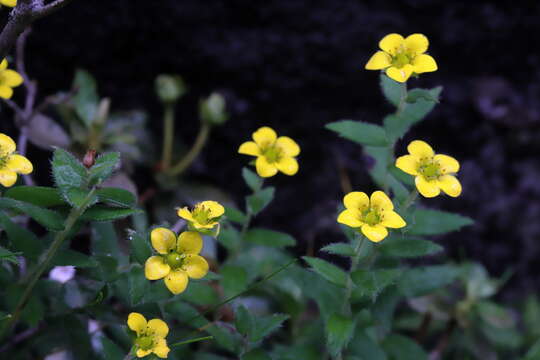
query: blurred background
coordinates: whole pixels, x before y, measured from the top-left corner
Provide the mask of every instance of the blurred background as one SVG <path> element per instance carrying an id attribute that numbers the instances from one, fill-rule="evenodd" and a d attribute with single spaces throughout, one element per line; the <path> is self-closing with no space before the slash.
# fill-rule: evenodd
<path id="1" fill-rule="evenodd" d="M 27 44 L 27 73 L 38 81 L 41 95 L 70 89 L 76 68 L 84 68 L 96 77 L 100 95 L 111 99 L 114 110 L 142 109 L 148 113 L 147 125 L 159 140 L 162 129 L 162 108 L 154 90 L 154 78 L 161 73 L 180 73 L 190 90 L 177 106 L 176 139 L 190 146 L 198 132 L 197 108 L 199 99 L 216 90 L 226 97 L 230 121 L 213 131 L 208 144 L 186 175 L 193 182 L 209 184 L 233 196 L 239 207 L 248 190 L 241 179 L 240 170 L 250 159 L 235 152 L 259 126 L 269 125 L 280 134 L 290 136 L 301 145 L 300 172 L 295 177 L 277 176 L 268 181 L 278 188 L 276 200 L 255 223 L 292 234 L 299 240 L 299 255 L 343 237 L 334 219 L 343 194 L 343 184 L 350 183 L 354 190 L 370 192 L 375 189 L 365 169 L 372 164 L 357 145 L 338 138 L 323 125 L 343 118 L 379 123 L 392 109 L 380 94 L 378 73 L 362 69 L 383 36 L 394 31 L 405 36 L 419 31 L 430 39 L 429 53 L 438 61 L 439 71 L 411 80 L 410 87 L 444 86 L 440 105 L 397 146 L 396 154 L 403 154 L 409 141 L 422 138 L 434 146 L 436 151 L 457 157 L 463 166 L 459 174 L 464 190 L 460 199 L 440 198 L 422 201 L 427 206 L 456 212 L 475 218 L 476 224 L 439 240 L 448 248 L 446 255 L 457 260 L 468 258 L 482 262 L 495 277 L 510 269 L 514 274 L 501 293 L 507 302 L 539 288 L 540 220 L 540 50 L 534 35 L 540 31 L 540 3 L 536 1 L 508 2 L 471 1 L 459 2 L 411 0 L 405 1 L 322 1 L 304 0 L 278 1 L 114 0 L 74 1 L 70 6 L 35 24 Z M 156 186 L 149 169 L 136 169 L 132 176 L 140 194 Z M 2 105 L 0 130 L 15 135 L 11 110 Z M 48 184 L 48 163 L 37 164 L 38 183 Z M 47 158 L 51 155 L 30 145 L 28 156 Z M 23 101 L 24 93 L 16 90 L 14 101 Z"/>

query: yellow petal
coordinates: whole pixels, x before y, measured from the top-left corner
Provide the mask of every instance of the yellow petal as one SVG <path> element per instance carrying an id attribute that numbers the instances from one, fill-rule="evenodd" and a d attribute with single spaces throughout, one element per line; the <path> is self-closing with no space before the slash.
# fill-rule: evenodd
<path id="1" fill-rule="evenodd" d="M 275 165 L 268 163 L 268 162 L 265 157 L 261 156 L 256 159 L 256 170 L 259 176 L 264 177 L 270 177 L 275 175 L 278 171 L 277 167 Z"/>
<path id="2" fill-rule="evenodd" d="M 426 36 L 422 34 L 413 34 L 408 36 L 405 40 L 405 44 L 407 49 L 409 53 L 416 55 L 422 54 L 427 51 L 429 44 L 429 42 Z"/>
<path id="3" fill-rule="evenodd" d="M 0 3 L 3 5 L 10 7 L 15 7 L 17 4 L 17 0 L 1 0 Z M 7 67 L 7 62 L 6 65 Z M 1 66 L 0 68 L 1 70 Z"/>
<path id="4" fill-rule="evenodd" d="M 390 66 L 391 66 L 391 61 L 392 59 L 390 55 L 383 51 L 377 51 L 369 60 L 365 66 L 365 69 L 370 70 L 379 70 L 384 69 Z"/>
<path id="5" fill-rule="evenodd" d="M 169 329 L 167 325 L 163 320 L 156 318 L 149 320 L 147 326 L 153 335 L 159 338 L 164 338 L 168 335 Z"/>
<path id="6" fill-rule="evenodd" d="M 10 187 L 14 185 L 17 180 L 17 175 L 14 171 L 8 170 L 0 170 L 0 184 L 1 184 L 5 187 Z"/>
<path id="7" fill-rule="evenodd" d="M 438 178 L 438 185 L 443 192 L 452 197 L 457 197 L 461 194 L 462 190 L 462 187 L 459 181 L 455 176 L 449 175 L 444 175 Z"/>
<path id="8" fill-rule="evenodd" d="M 186 272 L 182 270 L 174 270 L 169 273 L 165 278 L 165 284 L 168 289 L 174 294 L 179 294 L 183 292 L 186 288 L 188 284 L 188 276 Z"/>
<path id="9" fill-rule="evenodd" d="M 284 136 L 282 136 L 276 139 L 276 146 L 280 148 L 285 156 L 292 157 L 298 156 L 300 153 L 300 148 L 298 144 L 293 140 L 291 138 Z"/>
<path id="10" fill-rule="evenodd" d="M 3 70 L 7 69 L 8 65 L 7 59 L 4 58 L 0 63 L 0 71 Z M 3 1 L 5 0 L 1 0 Z"/>
<path id="11" fill-rule="evenodd" d="M 392 202 L 389 198 L 384 192 L 380 191 L 376 191 L 372 193 L 370 200 L 370 205 L 372 208 L 376 208 L 380 210 L 389 211 L 394 209 L 394 206 Z"/>
<path id="12" fill-rule="evenodd" d="M 382 214 L 382 219 L 380 224 L 385 227 L 394 228 L 401 228 L 407 225 L 406 224 L 406 223 L 402 217 L 397 213 L 393 211 L 384 211 Z"/>
<path id="13" fill-rule="evenodd" d="M 171 270 L 169 265 L 165 263 L 163 258 L 160 256 L 152 256 L 146 260 L 145 265 L 145 275 L 148 280 L 156 280 L 161 279 L 168 275 Z"/>
<path id="14" fill-rule="evenodd" d="M 283 173 L 290 176 L 294 175 L 298 172 L 299 166 L 297 160 L 295 159 L 296 158 L 284 156 L 286 157 L 282 157 L 279 161 L 275 163 L 276 168 Z"/>
<path id="15" fill-rule="evenodd" d="M 273 143 L 276 141 L 277 135 L 275 131 L 269 127 L 262 127 L 257 130 L 257 131 L 253 133 L 252 137 L 255 142 L 260 148 L 264 148 Z"/>
<path id="16" fill-rule="evenodd" d="M 428 159 L 433 157 L 434 156 L 434 152 L 430 145 L 423 141 L 419 140 L 414 140 L 409 144 L 407 148 L 410 154 L 419 159 L 426 158 Z"/>
<path id="17" fill-rule="evenodd" d="M 414 176 L 419 174 L 418 173 L 418 162 L 417 158 L 411 155 L 403 155 L 405 156 L 400 156 L 396 161 L 395 166 L 406 173 Z"/>
<path id="18" fill-rule="evenodd" d="M 211 219 L 219 217 L 223 215 L 225 211 L 224 207 L 219 203 L 215 201 L 204 201 L 199 204 L 199 205 L 205 208 L 210 210 L 209 218 Z"/>
<path id="19" fill-rule="evenodd" d="M 434 58 L 429 55 L 425 54 L 423 54 L 416 56 L 411 62 L 412 67 L 413 65 L 413 71 L 418 74 L 426 72 L 431 72 L 435 71 L 439 68 L 438 67 L 434 59 Z"/>
<path id="20" fill-rule="evenodd" d="M 158 253 L 162 254 L 166 254 L 172 250 L 176 250 L 176 235 L 171 230 L 164 228 L 154 228 L 151 233 L 151 242 L 153 247 Z"/>
<path id="21" fill-rule="evenodd" d="M 370 240 L 374 242 L 379 242 L 385 238 L 388 234 L 388 233 L 387 229 L 383 226 L 379 224 L 373 225 L 373 226 L 366 224 L 364 224 L 361 229 L 362 233 Z"/>
<path id="22" fill-rule="evenodd" d="M 177 249 L 179 253 L 184 254 L 198 254 L 201 250 L 203 246 L 203 241 L 202 237 L 198 232 L 192 231 L 185 231 L 180 234 L 178 238 L 178 244 Z"/>
<path id="23" fill-rule="evenodd" d="M 379 46 L 382 50 L 391 55 L 395 55 L 396 54 L 398 49 L 404 44 L 404 39 L 401 35 L 394 33 L 386 35 L 379 43 Z"/>
<path id="24" fill-rule="evenodd" d="M 202 257 L 198 255 L 188 255 L 184 261 L 183 267 L 187 273 L 190 278 L 199 279 L 205 276 L 208 272 L 209 266 L 206 260 Z"/>
<path id="25" fill-rule="evenodd" d="M 402 83 L 407 81 L 413 72 L 414 69 L 412 65 L 408 64 L 407 64 L 400 68 L 399 68 L 392 66 L 386 69 L 386 75 L 392 79 L 398 82 Z"/>
<path id="26" fill-rule="evenodd" d="M 361 227 L 364 223 L 360 220 L 360 213 L 358 210 L 352 209 L 346 209 L 340 213 L 337 219 L 337 222 L 348 226 L 353 228 L 357 228 Z"/>
<path id="27" fill-rule="evenodd" d="M 152 350 L 158 357 L 163 358 L 167 358 L 168 354 L 170 350 L 165 339 L 159 339 L 158 343 L 157 344 Z"/>
<path id="28" fill-rule="evenodd" d="M 9 169 L 18 173 L 24 174 L 28 174 L 32 172 L 33 170 L 33 166 L 31 162 L 25 157 L 20 155 L 15 154 L 8 157 L 7 164 L 6 164 Z"/>
<path id="29" fill-rule="evenodd" d="M 139 336 L 142 332 L 146 330 L 147 322 L 145 318 L 142 314 L 134 312 L 133 312 L 129 314 L 127 322 L 128 326 L 131 330 L 136 332 Z"/>
<path id="30" fill-rule="evenodd" d="M 8 155 L 12 153 L 16 150 L 16 145 L 12 138 L 2 133 L 0 133 L 0 156 L 4 156 Z"/>
<path id="31" fill-rule="evenodd" d="M 0 85 L 0 97 L 5 99 L 9 99 L 12 97 L 13 93 L 13 89 L 7 86 Z"/>
<path id="32" fill-rule="evenodd" d="M 3 77 L 2 81 L 3 85 L 10 87 L 15 87 L 20 86 L 23 82 L 24 81 L 21 75 L 15 71 L 10 69 L 7 69 L 2 72 Z"/>
<path id="33" fill-rule="evenodd" d="M 153 351 L 149 350 L 138 349 L 136 353 L 137 357 L 141 358 L 146 356 L 150 354 Z"/>
<path id="34" fill-rule="evenodd" d="M 195 220 L 187 207 L 182 208 L 178 209 L 177 214 L 180 217 L 191 222 L 194 222 Z"/>
<path id="35" fill-rule="evenodd" d="M 456 173 L 459 171 L 460 165 L 458 161 L 454 158 L 450 156 L 441 154 L 438 154 L 434 156 L 434 160 L 440 165 L 440 171 L 444 174 Z"/>
<path id="36" fill-rule="evenodd" d="M 197 229 L 210 229 L 215 228 L 213 227 L 220 224 L 216 221 L 214 221 L 206 224 L 202 224 L 197 222 L 193 222 L 192 225 L 194 227 Z"/>
<path id="37" fill-rule="evenodd" d="M 368 210 L 369 206 L 369 199 L 366 193 L 362 192 L 354 191 L 356 192 L 351 192 L 345 195 L 343 199 L 344 206 L 348 209 L 354 209 L 362 211 Z"/>
<path id="38" fill-rule="evenodd" d="M 238 148 L 238 153 L 248 155 L 254 156 L 258 156 L 262 154 L 259 147 L 256 143 L 252 141 L 247 141 L 249 142 L 245 142 Z"/>
<path id="39" fill-rule="evenodd" d="M 437 197 L 440 193 L 440 188 L 439 188 L 437 180 L 429 181 L 428 181 L 422 176 L 417 176 L 415 179 L 415 183 L 417 188 L 421 195 L 422 195 L 427 198 Z"/>

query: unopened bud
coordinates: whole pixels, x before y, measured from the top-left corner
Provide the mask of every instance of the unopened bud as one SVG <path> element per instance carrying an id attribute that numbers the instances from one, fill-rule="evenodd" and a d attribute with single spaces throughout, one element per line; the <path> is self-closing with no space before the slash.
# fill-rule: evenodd
<path id="1" fill-rule="evenodd" d="M 169 75 L 163 74 L 156 77 L 155 84 L 156 92 L 161 101 L 165 103 L 174 103 L 182 96 L 187 92 L 187 88 L 182 78 L 178 75 Z"/>
<path id="2" fill-rule="evenodd" d="M 87 151 L 83 159 L 83 165 L 87 168 L 91 168 L 95 163 L 96 154 L 96 150 L 90 150 L 92 149 L 88 150 Z"/>
<path id="3" fill-rule="evenodd" d="M 213 125 L 221 125 L 225 123 L 228 119 L 228 115 L 226 112 L 226 105 L 225 100 L 223 96 L 217 93 L 212 93 L 208 98 L 201 101 L 200 104 L 200 116 L 202 120 L 209 123 Z"/>

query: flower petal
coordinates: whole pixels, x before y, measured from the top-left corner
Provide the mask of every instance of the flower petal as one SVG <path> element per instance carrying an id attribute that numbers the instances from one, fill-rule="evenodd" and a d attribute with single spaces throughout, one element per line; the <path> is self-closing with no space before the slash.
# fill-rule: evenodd
<path id="1" fill-rule="evenodd" d="M 206 260 L 202 257 L 198 255 L 188 255 L 184 261 L 183 267 L 187 273 L 190 278 L 199 279 L 205 276 L 208 272 L 209 266 Z"/>
<path id="2" fill-rule="evenodd" d="M 386 75 L 392 79 L 398 82 L 402 83 L 407 81 L 413 72 L 414 69 L 412 65 L 406 63 L 403 67 L 399 68 L 392 66 L 386 69 Z"/>
<path id="3" fill-rule="evenodd" d="M 289 157 L 294 157 L 299 155 L 300 153 L 300 148 L 298 144 L 292 139 L 286 136 L 282 136 L 276 139 L 276 146 L 280 148 L 282 150 L 283 154 Z"/>
<path id="4" fill-rule="evenodd" d="M 184 231 L 179 235 L 177 249 L 179 253 L 184 254 L 198 254 L 201 250 L 203 246 L 203 241 L 202 237 L 198 232 L 192 231 Z"/>
<path id="5" fill-rule="evenodd" d="M 393 211 L 384 211 L 382 214 L 382 220 L 380 224 L 385 227 L 394 228 L 401 228 L 406 226 L 406 222 L 404 220 L 399 214 Z"/>
<path id="6" fill-rule="evenodd" d="M 410 154 L 417 158 L 418 159 L 427 158 L 431 158 L 434 156 L 434 152 L 430 145 L 423 141 L 419 140 L 414 140 L 409 144 L 407 148 Z"/>
<path id="7" fill-rule="evenodd" d="M 166 254 L 171 251 L 176 249 L 176 235 L 170 230 L 166 228 L 160 227 L 162 228 L 156 228 L 152 230 L 151 235 L 151 242 L 154 249 L 160 254 Z"/>
<path id="8" fill-rule="evenodd" d="M 182 270 L 174 270 L 169 273 L 165 278 L 165 284 L 170 291 L 174 294 L 179 294 L 183 292 L 186 288 L 188 284 L 188 276 L 186 272 Z"/>
<path id="9" fill-rule="evenodd" d="M 435 71 L 439 68 L 438 67 L 434 59 L 434 58 L 429 55 L 425 54 L 423 54 L 416 56 L 411 62 L 412 67 L 413 65 L 413 71 L 418 74 L 426 72 L 431 72 Z"/>
<path id="10" fill-rule="evenodd" d="M 406 173 L 414 176 L 418 175 L 418 162 L 417 158 L 412 155 L 405 155 L 397 158 L 395 165 L 395 166 L 401 170 Z"/>
<path id="11" fill-rule="evenodd" d="M 146 328 L 147 324 L 147 322 L 145 318 L 142 314 L 134 312 L 133 312 L 129 314 L 127 322 L 128 326 L 131 330 L 136 332 L 138 335 L 142 333 Z"/>
<path id="12" fill-rule="evenodd" d="M 5 187 L 10 187 L 14 185 L 17 180 L 17 175 L 14 171 L 8 170 L 0 170 L 0 184 L 1 184 Z"/>
<path id="13" fill-rule="evenodd" d="M 182 208 L 178 209 L 177 214 L 180 217 L 186 220 L 191 222 L 195 222 L 195 220 L 192 215 L 192 214 L 187 207 Z"/>
<path id="14" fill-rule="evenodd" d="M 1 4 L 10 7 L 15 7 L 17 4 L 17 0 L 3 0 L 1 1 L 0 2 Z M 7 62 L 6 65 L 7 67 Z M 1 70 L 1 66 L 0 68 Z"/>
<path id="15" fill-rule="evenodd" d="M 368 210 L 369 206 L 369 198 L 366 193 L 362 192 L 354 191 L 356 192 L 351 192 L 345 195 L 343 199 L 344 206 L 348 209 L 354 209 L 362 211 Z"/>
<path id="16" fill-rule="evenodd" d="M 450 156 L 441 154 L 438 154 L 434 156 L 434 160 L 440 165 L 440 169 L 443 174 L 456 173 L 459 171 L 460 165 L 458 161 L 454 158 Z"/>
<path id="17" fill-rule="evenodd" d="M 13 93 L 13 92 L 12 88 L 8 87 L 9 86 L 0 85 L 0 97 L 5 99 L 9 99 L 12 97 Z"/>
<path id="18" fill-rule="evenodd" d="M 16 155 L 11 155 L 7 160 L 6 166 L 11 170 L 22 174 L 28 174 L 32 172 L 33 170 L 33 166 L 31 162 L 25 157 L 24 156 L 15 154 Z"/>
<path id="19" fill-rule="evenodd" d="M 221 216 L 224 214 L 225 210 L 224 208 L 219 202 L 215 201 L 207 200 L 209 201 L 204 201 L 199 204 L 198 205 L 210 210 L 209 218 L 213 219 Z"/>
<path id="20" fill-rule="evenodd" d="M 145 265 L 145 277 L 149 280 L 156 280 L 161 279 L 168 275 L 171 270 L 170 266 L 167 264 L 161 256 L 151 256 L 146 260 Z"/>
<path id="21" fill-rule="evenodd" d="M 417 33 L 408 36 L 404 41 L 408 52 L 417 55 L 422 54 L 428 50 L 429 42 L 426 36 L 422 34 Z"/>
<path id="22" fill-rule="evenodd" d="M 158 343 L 156 345 L 152 350 L 158 357 L 163 358 L 167 358 L 169 353 L 170 349 L 167 345 L 167 343 L 165 339 L 159 339 Z"/>
<path id="23" fill-rule="evenodd" d="M 379 242 L 385 238 L 388 234 L 388 233 L 387 229 L 383 226 L 379 224 L 373 225 L 373 226 L 366 224 L 364 224 L 361 229 L 362 233 L 370 240 L 374 242 Z"/>
<path id="24" fill-rule="evenodd" d="M 361 227 L 364 223 L 360 220 L 360 213 L 358 210 L 352 209 L 346 209 L 340 213 L 337 219 L 337 222 L 348 226 L 353 228 L 357 228 Z"/>
<path id="25" fill-rule="evenodd" d="M 252 141 L 248 141 L 241 144 L 238 150 L 238 153 L 248 155 L 254 156 L 258 156 L 262 154 L 259 147 L 256 143 Z"/>
<path id="26" fill-rule="evenodd" d="M 252 137 L 256 144 L 261 148 L 265 148 L 276 141 L 277 135 L 275 131 L 272 128 L 268 127 L 262 127 L 252 134 Z"/>
<path id="27" fill-rule="evenodd" d="M 6 156 L 12 153 L 16 150 L 16 145 L 12 138 L 2 133 L 0 133 L 0 155 L 1 157 Z"/>
<path id="28" fill-rule="evenodd" d="M 369 60 L 365 66 L 365 69 L 370 70 L 379 70 L 384 69 L 390 66 L 391 66 L 391 60 L 392 60 L 391 56 L 387 53 L 383 51 L 377 51 Z"/>
<path id="29" fill-rule="evenodd" d="M 21 75 L 15 71 L 10 69 L 7 69 L 2 72 L 3 78 L 3 85 L 10 87 L 13 87 L 20 86 L 23 82 L 24 81 Z"/>
<path id="30" fill-rule="evenodd" d="M 167 325 L 163 320 L 156 318 L 149 320 L 147 326 L 153 334 L 155 336 L 159 338 L 164 338 L 168 335 L 169 331 L 169 329 Z"/>
<path id="31" fill-rule="evenodd" d="M 443 192 L 452 197 L 457 197 L 461 194 L 462 190 L 462 187 L 459 181 L 455 176 L 449 175 L 444 175 L 438 178 L 438 185 Z"/>
<path id="32" fill-rule="evenodd" d="M 3 70 L 7 69 L 8 65 L 7 59 L 4 58 L 0 63 L 0 71 Z"/>
<path id="33" fill-rule="evenodd" d="M 150 354 L 152 351 L 153 350 L 148 350 L 138 349 L 136 353 L 137 357 L 141 358 L 146 356 Z"/>
<path id="34" fill-rule="evenodd" d="M 395 55 L 396 54 L 398 49 L 404 44 L 404 38 L 400 35 L 396 33 L 386 35 L 379 43 L 379 46 L 382 50 L 391 55 Z"/>
<path id="35" fill-rule="evenodd" d="M 427 198 L 437 197 L 440 193 L 440 188 L 439 188 L 437 180 L 429 181 L 428 181 L 422 176 L 417 176 L 415 179 L 415 183 L 417 188 L 421 195 L 422 195 Z"/>
<path id="36" fill-rule="evenodd" d="M 372 193 L 370 200 L 370 205 L 372 208 L 376 208 L 380 210 L 389 211 L 394 209 L 394 206 L 392 202 L 389 198 L 384 192 L 380 191 L 376 191 Z"/>
<path id="37" fill-rule="evenodd" d="M 276 168 L 283 173 L 290 176 L 295 175 L 298 171 L 299 167 L 298 163 L 296 159 L 292 157 L 284 156 L 286 157 L 282 157 L 279 161 L 275 163 Z"/>
<path id="38" fill-rule="evenodd" d="M 275 175 L 278 171 L 277 167 L 275 165 L 271 164 L 267 161 L 265 157 L 261 156 L 256 159 L 256 170 L 259 176 L 264 177 L 270 177 Z"/>

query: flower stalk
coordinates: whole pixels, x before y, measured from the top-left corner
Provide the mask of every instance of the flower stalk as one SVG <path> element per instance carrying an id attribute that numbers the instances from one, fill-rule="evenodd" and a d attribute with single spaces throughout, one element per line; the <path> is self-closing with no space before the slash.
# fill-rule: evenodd
<path id="1" fill-rule="evenodd" d="M 179 175 L 185 171 L 192 163 L 195 159 L 200 153 L 204 147 L 208 139 L 210 133 L 211 125 L 207 122 L 203 121 L 200 128 L 196 139 L 193 145 L 187 154 L 175 165 L 168 171 L 169 174 L 175 176 Z"/>

